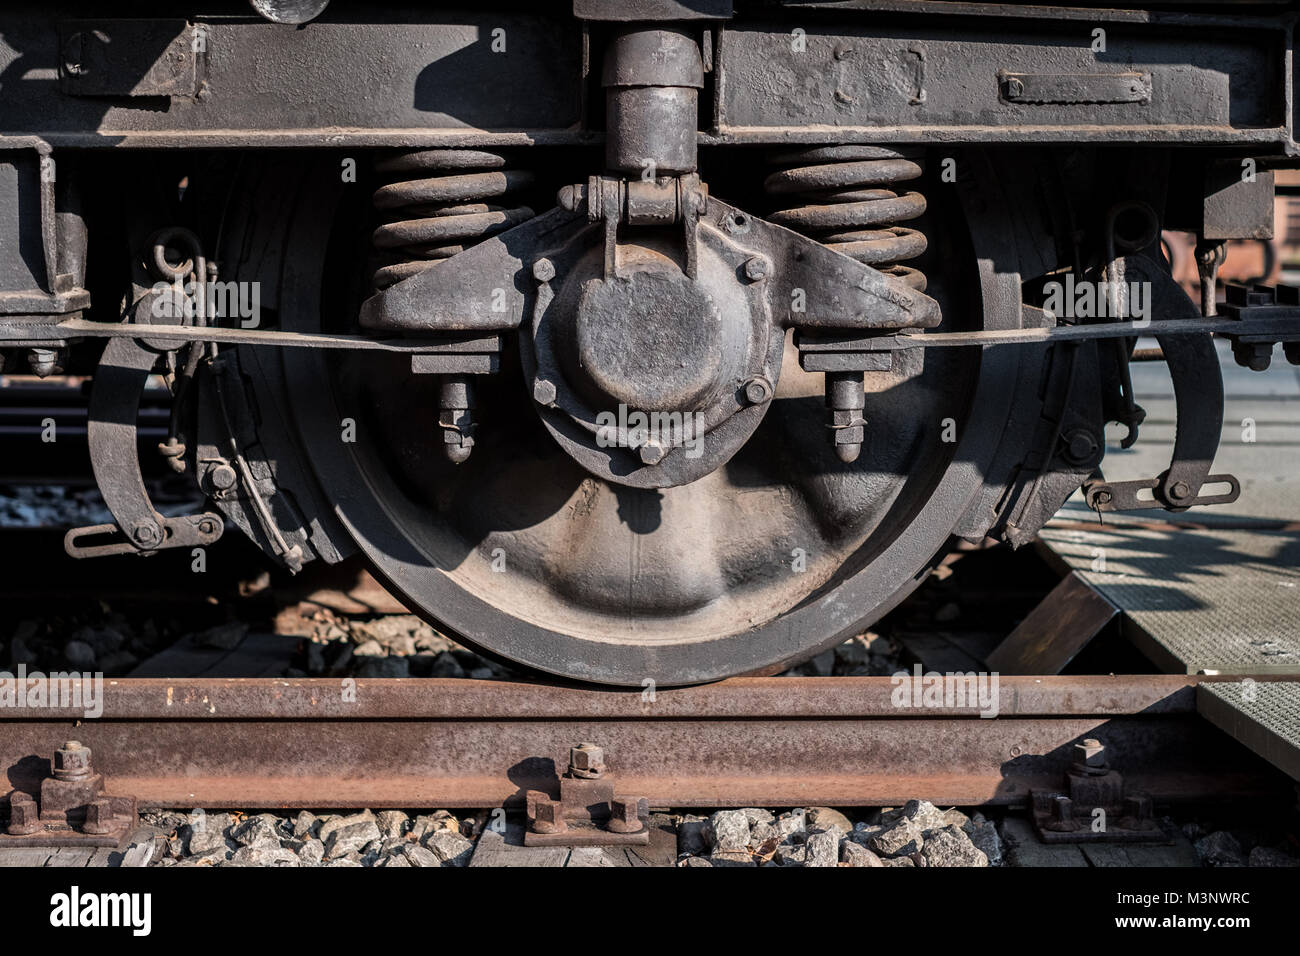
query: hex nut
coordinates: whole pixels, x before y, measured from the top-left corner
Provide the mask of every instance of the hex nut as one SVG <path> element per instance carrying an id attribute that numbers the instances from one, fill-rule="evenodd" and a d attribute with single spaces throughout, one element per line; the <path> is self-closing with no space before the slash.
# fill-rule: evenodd
<path id="1" fill-rule="evenodd" d="M 533 395 L 536 402 L 543 405 L 550 405 L 556 400 L 557 394 L 556 386 L 551 382 L 543 378 L 537 378 L 534 382 Z"/>
<path id="2" fill-rule="evenodd" d="M 638 449 L 639 456 L 643 464 L 651 466 L 655 465 L 662 461 L 666 454 L 666 449 L 659 443 L 655 441 L 648 441 Z"/>
<path id="3" fill-rule="evenodd" d="M 758 375 L 752 378 L 745 384 L 745 393 L 747 400 L 753 404 L 760 404 L 771 399 L 774 391 L 770 382 L 765 376 Z"/>
<path id="4" fill-rule="evenodd" d="M 1074 745 L 1075 762 L 1080 766 L 1092 770 L 1102 770 L 1106 768 L 1105 746 L 1096 738 L 1088 738 Z"/>
<path id="5" fill-rule="evenodd" d="M 235 486 L 237 479 L 237 474 L 234 468 L 227 462 L 221 462 L 211 467 L 208 473 L 209 480 L 213 488 L 218 491 L 225 491 Z"/>
<path id="6" fill-rule="evenodd" d="M 591 743 L 581 743 L 570 750 L 569 769 L 573 775 L 586 778 L 595 778 L 601 776 L 605 770 L 603 748 Z"/>
<path id="7" fill-rule="evenodd" d="M 78 741 L 70 740 L 65 743 L 63 747 L 55 751 L 53 763 L 53 770 L 55 778 L 63 780 L 75 779 L 87 776 L 92 773 L 92 751 Z"/>
<path id="8" fill-rule="evenodd" d="M 133 538 L 138 544 L 148 547 L 157 544 L 161 539 L 161 535 L 158 528 L 152 524 L 142 522 L 133 528 Z"/>

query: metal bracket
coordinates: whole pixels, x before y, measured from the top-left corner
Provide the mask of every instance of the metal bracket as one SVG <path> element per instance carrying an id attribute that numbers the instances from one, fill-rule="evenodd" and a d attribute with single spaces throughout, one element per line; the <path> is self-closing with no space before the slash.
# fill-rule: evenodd
<path id="1" fill-rule="evenodd" d="M 162 540 L 148 549 L 143 548 L 136 542 L 127 538 L 117 524 L 107 524 L 77 528 L 68 531 L 64 540 L 65 551 L 73 558 L 81 559 L 177 548 L 207 546 L 217 541 L 224 532 L 224 523 L 220 515 L 213 512 L 167 518 L 161 518 Z M 82 544 L 82 539 L 98 539 L 106 536 L 110 539 L 97 544 Z"/>
<path id="2" fill-rule="evenodd" d="M 1238 364 L 1256 371 L 1264 371 L 1269 367 L 1274 347 L 1281 341 L 1286 359 L 1293 365 L 1300 365 L 1300 334 L 1266 329 L 1251 329 L 1258 322 L 1290 322 L 1300 325 L 1300 287 L 1285 285 L 1271 286 L 1228 284 L 1225 289 L 1225 303 L 1221 310 L 1225 317 L 1244 324 L 1243 334 L 1226 333 L 1232 338 L 1234 358 Z"/>
<path id="3" fill-rule="evenodd" d="M 880 272 L 806 236 L 709 197 L 699 225 L 763 251 L 771 265 L 764 271 L 775 324 L 813 331 L 890 331 L 933 328 L 942 320 L 937 302 L 894 277 Z M 359 323 L 364 330 L 417 335 L 432 333 L 494 333 L 518 328 L 531 312 L 532 284 L 518 280 L 502 284 L 501 276 L 517 277 L 541 256 L 592 226 L 586 211 L 589 197 L 571 190 L 567 201 L 581 212 L 559 207 L 480 243 L 454 257 L 460 268 L 430 269 L 395 284 L 367 299 L 361 306 Z M 599 217 L 607 224 L 621 216 L 622 194 L 601 188 L 610 206 Z M 683 222 L 689 225 L 695 218 L 684 208 Z M 642 214 L 655 205 L 647 199 Z"/>
<path id="4" fill-rule="evenodd" d="M 1087 506 L 1099 512 L 1135 510 L 1158 507 L 1179 513 L 1192 506 L 1232 503 L 1240 494 L 1240 484 L 1233 475 L 1209 475 L 1219 444 L 1223 415 L 1224 394 L 1218 355 L 1210 336 L 1156 335 L 1169 370 L 1175 394 L 1176 430 L 1171 466 L 1156 477 L 1122 482 L 1090 481 L 1083 485 Z M 1122 273 L 1130 280 L 1145 280 L 1151 288 L 1152 310 L 1166 318 L 1192 320 L 1200 318 L 1198 310 L 1168 272 L 1140 253 L 1124 257 Z M 1229 484 L 1231 490 L 1222 494 L 1201 496 L 1201 487 L 1208 482 Z M 1148 490 L 1153 494 L 1149 501 L 1138 497 L 1140 492 Z"/>
<path id="5" fill-rule="evenodd" d="M 1168 470 L 1157 477 L 1117 482 L 1093 481 L 1086 482 L 1083 489 L 1088 507 L 1097 512 L 1119 512 L 1151 509 L 1159 507 L 1178 512 L 1190 507 L 1226 504 L 1236 501 L 1240 494 L 1240 482 L 1231 474 L 1204 475 L 1203 484 L 1228 484 L 1230 491 L 1214 495 L 1193 494 L 1187 482 L 1175 481 L 1168 492 L 1174 499 L 1168 503 L 1160 496 L 1170 474 Z M 1151 497 L 1138 497 L 1142 491 L 1151 491 Z"/>
<path id="6" fill-rule="evenodd" d="M 105 504 L 117 523 L 71 529 L 65 536 L 65 551 L 74 559 L 126 553 L 146 553 L 168 548 L 207 545 L 219 539 L 225 527 L 221 517 L 214 513 L 168 518 L 157 512 L 148 496 L 138 456 L 136 428 L 141 396 L 159 357 L 159 353 L 132 339 L 110 339 L 95 372 L 89 409 L 87 435 L 93 471 Z M 119 534 L 126 539 L 83 545 L 81 539 Z"/>
<path id="7" fill-rule="evenodd" d="M 603 748 L 591 743 L 583 743 L 571 748 L 569 768 L 559 781 L 560 795 L 558 801 L 542 791 L 530 790 L 526 795 L 528 829 L 525 835 L 525 846 L 589 846 L 644 845 L 649 844 L 648 801 L 643 797 L 616 796 L 613 776 L 605 771 Z"/>
<path id="8" fill-rule="evenodd" d="M 1107 766 L 1104 745 L 1098 739 L 1090 738 L 1075 744 L 1075 761 L 1065 776 L 1064 792 L 1031 790 L 1033 824 L 1040 839 L 1049 844 L 1063 843 L 1170 842 L 1154 819 L 1153 802 L 1149 795 L 1126 792 L 1122 775 Z"/>
<path id="9" fill-rule="evenodd" d="M 42 378 L 61 370 L 67 339 L 53 328 L 60 320 L 79 316 L 90 304 L 90 294 L 84 289 L 86 236 L 73 175 L 58 181 L 56 166 L 48 144 L 38 141 L 34 148 L 0 150 L 0 206 L 9 214 L 0 234 L 0 348 L 30 349 L 26 357 L 32 373 Z M 0 370 L 6 363 L 0 354 Z"/>
<path id="10" fill-rule="evenodd" d="M 1133 72 L 1090 74 L 1032 74 L 1003 72 L 999 78 L 1002 98 L 1008 102 L 1035 105 L 1115 104 L 1150 102 L 1152 93 L 1151 74 L 1143 72 Z"/>
<path id="11" fill-rule="evenodd" d="M 0 835 L 0 848 L 18 846 L 50 846 L 117 847 L 136 825 L 136 797 L 107 794 L 105 776 L 94 771 L 91 760 L 92 751 L 77 741 L 69 741 L 56 751 L 50 766 L 50 775 L 41 779 L 37 796 L 22 790 L 11 791 L 8 796 L 9 822 L 5 832 Z"/>

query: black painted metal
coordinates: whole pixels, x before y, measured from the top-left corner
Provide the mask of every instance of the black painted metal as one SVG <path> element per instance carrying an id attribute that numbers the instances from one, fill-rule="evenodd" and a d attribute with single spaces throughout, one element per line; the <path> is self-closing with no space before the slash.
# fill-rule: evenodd
<path id="1" fill-rule="evenodd" d="M 306 349 L 283 352 L 284 383 L 253 383 L 282 394 L 334 512 L 388 582 L 461 638 L 508 659 L 554 673 L 609 683 L 685 684 L 738 672 L 776 669 L 834 642 L 903 598 L 981 486 L 1013 396 L 1003 388 L 1020 350 L 1002 349 L 979 355 L 904 359 L 893 382 L 871 397 L 873 421 L 896 441 L 874 444 L 869 464 L 839 465 L 819 433 L 820 399 L 800 390 L 776 395 L 765 424 L 731 464 L 704 481 L 662 490 L 620 489 L 588 480 L 524 420 L 492 419 L 490 395 L 481 396 L 482 426 L 473 458 L 455 474 L 439 467 L 422 429 L 409 427 L 420 393 L 390 380 L 379 357 L 332 360 Z M 321 260 L 332 214 L 326 195 L 343 196 L 326 166 L 313 178 L 292 174 L 304 196 L 285 246 L 292 253 L 276 297 L 293 308 L 280 314 L 282 327 L 301 331 L 338 320 L 341 304 L 320 299 Z M 1019 283 L 999 281 L 1000 290 L 977 320 L 996 326 L 1020 322 Z M 950 414 L 964 423 L 954 446 L 919 437 Z M 941 270 L 927 269 L 933 282 L 961 301 L 960 265 L 955 259 Z M 362 441 L 339 442 L 339 421 L 355 416 Z M 815 516 L 827 507 L 839 510 L 839 528 L 821 530 Z M 748 578 L 719 579 L 719 571 L 739 560 L 749 565 Z M 517 386 L 502 384 L 501 410 L 518 409 Z M 979 393 L 955 393 L 981 363 Z M 259 190 L 247 188 L 249 208 L 258 208 L 266 189 L 284 189 L 268 182 Z M 948 383 L 945 391 L 907 383 L 922 374 L 927 381 Z M 981 236 L 1000 232 L 991 222 L 976 224 Z M 791 509 L 788 482 L 803 482 Z M 983 172 L 976 173 L 984 189 L 997 189 Z M 400 405 L 402 420 L 383 417 Z M 953 312 L 968 321 L 969 306 Z"/>
<path id="2" fill-rule="evenodd" d="M 416 274 L 486 238 L 516 226 L 534 215 L 527 206 L 502 205 L 507 196 L 533 180 L 529 171 L 506 169 L 506 161 L 500 154 L 478 150 L 419 150 L 380 160 L 376 171 L 392 179 L 374 192 L 374 205 L 388 220 L 376 229 L 372 240 L 380 251 L 390 255 L 375 275 L 375 287 L 381 289 Z"/>
<path id="3" fill-rule="evenodd" d="M 1141 278 L 1162 290 L 1154 326 L 1179 386 L 1179 438 L 1169 472 L 1145 483 L 1171 509 L 1204 502 L 1221 392 L 1187 387 L 1213 358 L 1207 332 L 1229 330 L 1240 361 L 1262 367 L 1278 341 L 1297 360 L 1294 301 L 1234 300 L 1229 320 L 1201 318 L 1160 266 L 1115 253 L 1114 210 L 1148 208 L 1151 246 L 1162 225 L 1197 230 L 1208 266 L 1221 239 L 1268 233 L 1273 166 L 1296 163 L 1290 69 L 1294 12 L 1260 4 L 1142 10 L 884 0 L 766 3 L 707 0 L 576 0 L 458 9 L 220 0 L 201 11 L 145 4 L 134 19 L 108 18 L 91 2 L 63 1 L 0 11 L 0 349 L 37 371 L 94 362 L 93 340 L 107 337 L 90 425 L 96 475 L 135 550 L 191 529 L 162 524 L 140 489 L 133 401 L 159 354 L 189 348 L 177 378 L 193 381 L 198 408 L 180 402 L 166 444 L 233 522 L 289 568 L 359 548 L 412 605 L 486 651 L 554 674 L 622 685 L 686 683 L 782 667 L 839 641 L 901 600 L 953 535 L 1023 543 L 1099 465 L 1105 419 L 1140 420 L 1127 373 L 1130 315 L 1055 317 L 1033 307 L 1052 276 Z M 197 286 L 213 262 L 225 280 L 260 283 L 265 321 L 254 328 L 134 329 L 121 309 L 142 302 L 138 238 L 162 224 L 191 230 Z M 702 455 L 617 434 L 613 449 L 597 441 L 598 416 L 615 409 L 700 414 Z M 1232 181 L 1242 158 L 1260 165 L 1259 177 Z"/>
<path id="4" fill-rule="evenodd" d="M 212 3 L 179 22 L 176 5 L 156 5 L 155 18 L 107 19 L 100 4 L 63 0 L 59 3 L 12 5 L 0 14 L 0 75 L 6 76 L 4 109 L 0 109 L 0 149 L 37 136 L 52 144 L 103 147 L 179 145 L 230 148 L 257 146 L 469 146 L 593 142 L 602 129 L 583 102 L 584 24 L 604 20 L 677 20 L 699 31 L 714 23 L 712 129 L 707 125 L 701 142 L 789 143 L 1058 142 L 1222 144 L 1296 154 L 1288 120 L 1293 107 L 1286 69 L 1292 42 L 1292 11 L 1241 2 L 1231 14 L 1176 9 L 1094 8 L 906 0 L 789 4 L 784 12 L 762 3 L 741 3 L 733 18 L 725 3 L 671 0 L 628 6 L 591 0 L 586 8 L 559 0 L 508 10 L 420 8 L 418 13 L 385 4 L 369 4 L 361 17 L 331 8 L 298 30 L 254 17 L 240 0 Z M 96 78 L 78 72 L 81 47 L 59 45 L 60 24 L 80 18 L 98 48 L 125 51 L 102 62 Z M 1016 77 L 1077 77 L 1065 92 L 1015 93 L 1007 85 Z M 176 55 L 161 74 L 153 64 L 173 48 Z M 1092 49 L 1097 28 L 1106 30 L 1106 50 Z M 1126 92 L 1135 77 L 1142 91 L 1136 98 Z M 106 98 L 111 89 L 137 95 Z M 198 95 L 183 85 L 195 77 Z"/>

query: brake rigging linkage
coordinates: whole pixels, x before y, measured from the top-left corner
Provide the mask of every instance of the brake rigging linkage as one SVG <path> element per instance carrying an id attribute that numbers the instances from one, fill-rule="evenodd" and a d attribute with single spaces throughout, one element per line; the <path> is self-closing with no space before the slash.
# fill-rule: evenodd
<path id="1" fill-rule="evenodd" d="M 1156 478 L 1125 482 L 1090 481 L 1083 487 L 1088 505 L 1099 512 L 1141 509 L 1159 505 L 1171 510 L 1235 500 L 1240 486 L 1233 476 L 1207 474 L 1218 442 L 1222 395 L 1216 355 L 1206 332 L 1229 336 L 1238 362 L 1258 371 L 1267 368 L 1273 347 L 1280 342 L 1289 362 L 1300 365 L 1300 288 L 1227 285 L 1223 317 L 1202 318 L 1165 271 L 1145 257 L 1130 257 L 1125 266 L 1127 274 L 1147 277 L 1153 284 L 1153 311 L 1173 310 L 1180 318 L 1048 326 L 1041 310 L 1027 305 L 1025 328 L 974 332 L 905 332 L 874 337 L 873 348 L 884 350 L 945 347 L 999 347 L 1015 345 L 1061 344 L 1149 335 L 1158 337 L 1174 378 L 1179 423 L 1171 469 Z M 209 326 L 149 325 L 155 311 L 151 295 L 138 303 L 131 323 L 115 324 L 70 319 L 33 328 L 0 325 L 0 340 L 43 336 L 53 339 L 110 338 L 98 371 L 92 397 L 90 437 L 95 475 L 116 523 L 72 530 L 64 544 L 75 558 L 211 544 L 223 533 L 222 518 L 213 512 L 174 518 L 161 517 L 150 503 L 137 456 L 134 425 L 143 388 L 160 357 L 191 343 L 391 351 L 418 356 L 462 355 L 466 344 L 459 339 L 379 338 Z M 1229 492 L 1203 497 L 1198 490 L 1207 482 L 1226 482 Z M 1190 343 L 1198 356 L 1184 361 L 1181 340 Z M 82 544 L 91 536 L 111 538 L 106 543 Z M 185 314 L 178 303 L 174 314 Z"/>
<path id="2" fill-rule="evenodd" d="M 1254 306 L 1233 311 L 1241 318 L 1229 318 L 1137 321 L 1127 320 L 1085 325 L 1037 326 L 979 331 L 914 333 L 906 330 L 875 337 L 873 348 L 880 351 L 940 348 L 999 347 L 1022 345 L 1052 345 L 1088 341 L 1131 338 L 1142 335 L 1180 336 L 1214 334 L 1237 340 L 1271 340 L 1275 345 L 1281 343 L 1300 359 L 1300 301 L 1292 302 L 1300 293 L 1300 286 L 1247 286 L 1228 284 L 1229 302 L 1236 296 L 1253 298 Z M 211 326 L 203 327 L 159 326 L 151 328 L 70 318 L 44 327 L 44 338 L 64 340 L 91 339 L 147 339 L 177 348 L 189 342 L 260 347 L 326 349 L 348 351 L 379 351 L 415 355 L 440 355 L 449 351 L 452 344 L 442 338 L 411 336 L 382 336 L 333 333 L 306 333 Z M 0 324 L 0 344 L 21 334 L 23 341 L 33 339 L 32 328 Z M 1025 305 L 1021 311 L 1034 322 L 1044 322 L 1044 309 Z M 1261 298 L 1273 304 L 1267 309 L 1261 307 Z"/>
<path id="3" fill-rule="evenodd" d="M 1117 482 L 1106 482 L 1099 469 L 1081 486 L 1086 504 L 1098 513 L 1159 508 L 1179 513 L 1192 506 L 1232 503 L 1240 494 L 1240 482 L 1230 474 L 1209 474 L 1218 448 L 1222 426 L 1224 393 L 1218 355 L 1210 336 L 1176 336 L 1148 331 L 1156 336 L 1173 385 L 1176 410 L 1175 443 L 1169 467 L 1155 477 Z M 1160 220 L 1154 210 L 1144 202 L 1123 202 L 1111 207 L 1105 220 L 1106 252 L 1103 274 L 1110 303 L 1109 316 L 1129 315 L 1129 292 L 1140 282 L 1150 291 L 1150 313 L 1162 315 L 1165 322 L 1211 321 L 1215 313 L 1215 290 L 1218 250 L 1203 242 L 1197 246 L 1201 276 L 1201 304 L 1200 311 L 1160 262 Z M 1118 343 L 1114 354 L 1119 391 L 1118 408 L 1109 414 L 1129 429 L 1122 446 L 1129 447 L 1136 439 L 1137 427 L 1146 415 L 1134 402 L 1127 343 Z M 1205 484 L 1226 486 L 1226 491 L 1208 496 L 1200 493 Z M 1126 216 L 1140 227 L 1121 229 L 1120 222 Z M 1239 336 L 1232 339 L 1237 353 Z"/>
<path id="4" fill-rule="evenodd" d="M 108 341 L 94 375 L 88 416 L 87 437 L 94 476 L 114 523 L 70 529 L 65 537 L 65 551 L 76 558 L 128 553 L 147 553 L 170 548 L 203 546 L 215 542 L 225 529 L 221 516 L 215 512 L 169 517 L 156 511 L 145 485 L 137 450 L 137 422 L 141 398 L 150 377 L 164 356 L 177 372 L 169 439 L 159 449 L 177 471 L 183 470 L 185 447 L 178 437 L 181 406 L 206 346 L 202 340 L 192 340 L 184 366 L 175 362 L 175 354 L 186 342 L 157 342 L 148 338 L 115 338 Z M 153 235 L 146 269 L 160 284 L 136 300 L 133 318 L 138 327 L 161 321 L 183 322 L 191 319 L 200 327 L 206 322 L 208 267 L 197 236 L 185 229 L 171 227 Z M 189 278 L 194 295 L 187 294 L 183 284 Z M 176 255 L 189 257 L 173 265 Z"/>

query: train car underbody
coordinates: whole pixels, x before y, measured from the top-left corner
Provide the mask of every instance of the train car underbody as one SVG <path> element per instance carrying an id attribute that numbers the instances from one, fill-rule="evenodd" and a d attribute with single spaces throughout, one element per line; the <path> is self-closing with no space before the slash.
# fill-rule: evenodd
<path id="1" fill-rule="evenodd" d="M 1226 240 L 1271 236 L 1274 169 L 1298 166 L 1292 64 L 1295 4 L 1191 3 L 1125 9 L 894 0 L 582 0 L 474 5 L 297 2 L 92 4 L 55 0 L 0 11 L 0 348 L 9 374 L 91 373 L 90 463 L 115 524 L 69 532 L 74 557 L 200 548 L 237 528 L 288 569 L 361 553 L 408 604 L 482 651 L 555 675 L 599 683 L 666 686 L 782 669 L 858 632 L 909 594 L 956 538 L 1025 544 L 1076 490 L 1099 512 L 1208 505 L 1236 498 L 1236 478 L 1212 473 L 1224 398 L 1213 335 L 1228 337 L 1241 364 L 1265 368 L 1276 345 L 1300 363 L 1300 293 L 1291 288 L 1232 288 L 1216 303 L 1215 272 Z M 1127 370 L 1139 334 L 1155 336 L 1172 378 L 1179 412 L 1174 457 L 1162 474 L 1110 480 L 1101 471 L 1108 422 L 1136 441 L 1143 416 Z M 142 482 L 135 424 L 141 391 L 156 373 L 173 388 L 173 417 L 159 453 L 210 496 L 208 512 L 161 515 Z M 1161 231 L 1193 232 L 1203 294 L 1196 304 L 1171 277 Z"/>

